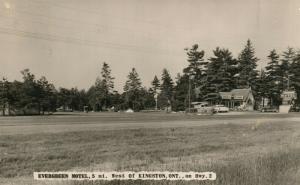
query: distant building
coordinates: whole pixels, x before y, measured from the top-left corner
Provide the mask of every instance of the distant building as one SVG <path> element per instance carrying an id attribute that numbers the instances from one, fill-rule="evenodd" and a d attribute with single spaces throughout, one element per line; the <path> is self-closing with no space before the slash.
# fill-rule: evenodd
<path id="1" fill-rule="evenodd" d="M 296 91 L 283 91 L 281 95 L 282 101 L 282 105 L 293 105 L 296 99 L 297 99 L 297 95 Z"/>
<path id="2" fill-rule="evenodd" d="M 247 89 L 233 89 L 232 91 L 228 92 L 219 92 L 221 98 L 221 102 L 220 103 L 231 109 L 236 110 L 242 110 L 253 111 L 255 102 L 253 94 L 251 88 Z"/>
<path id="3" fill-rule="evenodd" d="M 297 108 L 295 106 L 295 102 L 297 99 L 297 95 L 296 91 L 283 91 L 281 95 L 282 101 L 282 105 L 279 106 L 279 112 L 282 113 L 287 113 L 291 111 L 292 111 L 293 108 Z"/>

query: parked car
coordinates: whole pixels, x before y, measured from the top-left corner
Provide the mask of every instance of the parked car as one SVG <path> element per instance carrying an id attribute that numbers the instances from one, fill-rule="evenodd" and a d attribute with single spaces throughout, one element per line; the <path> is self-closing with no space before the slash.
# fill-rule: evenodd
<path id="1" fill-rule="evenodd" d="M 55 110 L 58 112 L 73 112 L 73 110 L 67 107 L 67 108 L 60 107 Z"/>
<path id="2" fill-rule="evenodd" d="M 215 105 L 214 110 L 216 112 L 229 112 L 229 108 L 223 105 Z"/>
<path id="3" fill-rule="evenodd" d="M 260 111 L 263 112 L 279 112 L 278 108 L 274 107 L 262 107 Z"/>
<path id="4" fill-rule="evenodd" d="M 193 104 L 195 110 L 197 110 L 195 111 L 199 113 L 199 115 L 206 114 L 213 114 L 215 113 L 214 108 L 215 107 L 209 106 L 208 102 L 195 102 Z"/>
<path id="5" fill-rule="evenodd" d="M 291 112 L 300 112 L 300 106 L 294 106 L 291 108 Z"/>
<path id="6" fill-rule="evenodd" d="M 187 108 L 185 112 L 188 113 L 197 113 L 198 110 L 195 108 Z"/>
<path id="7" fill-rule="evenodd" d="M 129 108 L 129 109 L 126 110 L 125 113 L 134 113 L 134 111 L 133 110 Z"/>

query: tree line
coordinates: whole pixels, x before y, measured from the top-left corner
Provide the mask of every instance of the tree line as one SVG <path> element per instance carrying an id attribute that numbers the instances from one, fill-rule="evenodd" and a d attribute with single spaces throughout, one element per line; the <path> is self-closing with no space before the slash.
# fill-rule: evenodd
<path id="1" fill-rule="evenodd" d="M 298 95 L 298 105 L 300 98 L 300 52 L 292 48 L 287 48 L 285 52 L 279 53 L 273 49 L 267 57 L 267 66 L 263 69 L 257 69 L 257 63 L 259 60 L 255 55 L 255 51 L 253 45 L 249 39 L 246 44 L 236 59 L 227 48 L 216 47 L 213 51 L 213 56 L 205 60 L 205 52 L 196 44 L 184 50 L 187 56 L 187 66 L 173 80 L 168 70 L 164 68 L 160 77 L 155 75 L 151 84 L 151 87 L 147 88 L 143 85 L 136 69 L 132 68 L 127 77 L 122 93 L 117 92 L 114 88 L 114 79 L 110 66 L 104 61 L 99 76 L 88 90 L 84 90 L 61 88 L 58 89 L 44 77 L 38 79 L 27 69 L 21 71 L 23 77 L 23 81 L 13 81 L 11 82 L 4 78 L 0 82 L 0 104 L 2 111 L 2 115 L 8 115 L 12 113 L 27 114 L 41 114 L 53 112 L 59 107 L 76 111 L 90 110 L 97 111 L 105 111 L 109 110 L 114 111 L 125 110 L 130 108 L 136 111 L 147 109 L 164 109 L 168 107 L 175 111 L 185 111 L 189 106 L 189 102 L 194 101 L 203 101 L 208 100 L 217 104 L 220 100 L 218 92 L 227 92 L 237 88 L 251 88 L 257 103 L 256 108 L 262 98 L 268 98 L 275 107 L 281 104 L 281 99 L 280 94 L 285 90 L 295 90 Z"/>

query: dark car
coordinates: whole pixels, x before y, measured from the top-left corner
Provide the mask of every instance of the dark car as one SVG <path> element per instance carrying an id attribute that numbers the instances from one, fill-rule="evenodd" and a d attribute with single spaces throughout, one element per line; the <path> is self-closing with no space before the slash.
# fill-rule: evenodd
<path id="1" fill-rule="evenodd" d="M 291 108 L 291 112 L 300 112 L 300 107 L 298 106 L 294 106 Z"/>
<path id="2" fill-rule="evenodd" d="M 263 107 L 263 109 L 262 107 L 260 111 L 263 112 L 279 112 L 278 108 L 274 107 Z"/>

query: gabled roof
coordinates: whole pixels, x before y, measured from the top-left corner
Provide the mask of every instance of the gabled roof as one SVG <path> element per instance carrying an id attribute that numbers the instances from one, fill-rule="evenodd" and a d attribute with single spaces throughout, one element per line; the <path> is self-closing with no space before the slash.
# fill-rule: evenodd
<path id="1" fill-rule="evenodd" d="M 251 91 L 250 87 L 249 89 L 233 89 L 232 91 L 228 92 L 220 92 L 220 96 L 224 98 L 222 99 L 229 99 L 229 97 L 230 97 L 234 99 L 238 99 L 243 98 L 241 99 L 246 100 L 251 92 Z"/>
<path id="2" fill-rule="evenodd" d="M 251 89 L 234 89 L 230 92 L 234 95 L 232 96 L 242 96 L 246 97 L 251 93 Z"/>
<path id="3" fill-rule="evenodd" d="M 190 104 L 194 105 L 207 104 L 209 103 L 206 101 L 202 101 L 204 102 L 193 102 Z"/>
<path id="4" fill-rule="evenodd" d="M 232 92 L 220 92 L 218 93 L 222 96 L 232 96 Z"/>

